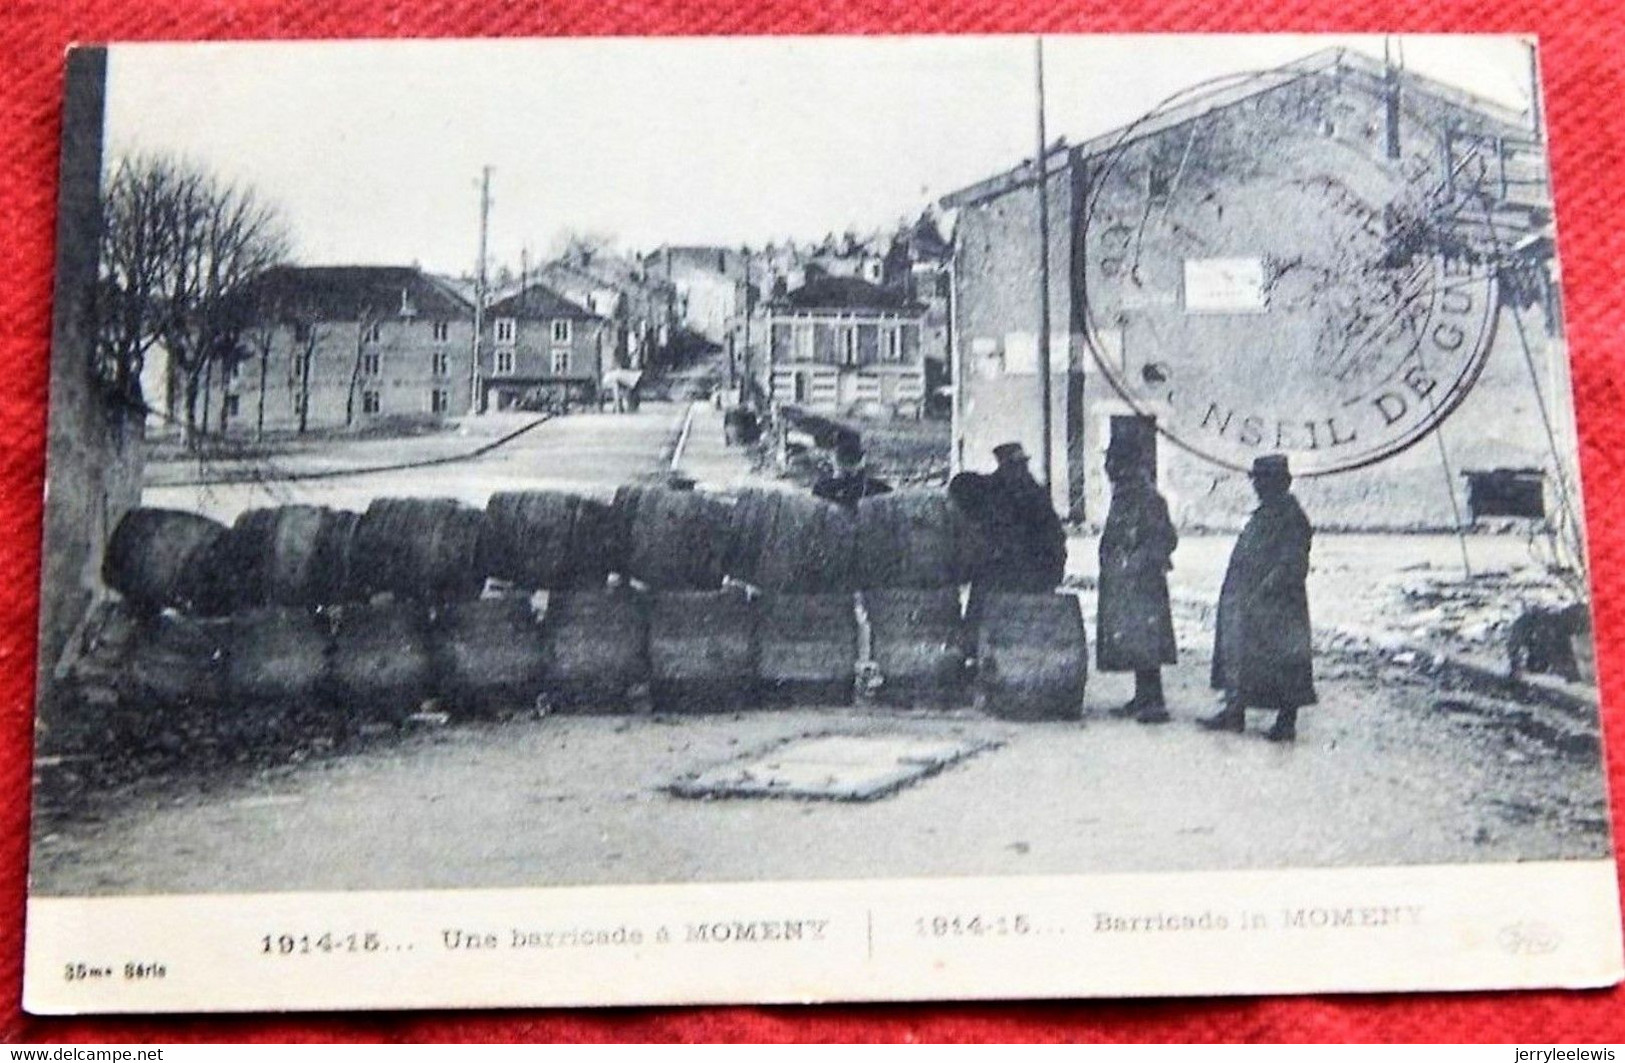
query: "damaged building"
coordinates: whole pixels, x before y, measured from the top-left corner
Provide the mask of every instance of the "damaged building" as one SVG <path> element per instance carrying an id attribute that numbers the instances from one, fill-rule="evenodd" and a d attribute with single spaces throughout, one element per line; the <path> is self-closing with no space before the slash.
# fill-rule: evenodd
<path id="1" fill-rule="evenodd" d="M 1150 433 L 1152 460 L 1178 521 L 1186 527 L 1236 528 L 1253 504 L 1244 471 L 1258 454 L 1286 452 L 1300 478 L 1297 492 L 1320 528 L 1445 529 L 1470 521 L 1469 489 L 1484 497 L 1484 471 L 1519 470 L 1526 494 L 1532 469 L 1548 513 L 1577 491 L 1573 455 L 1571 395 L 1553 280 L 1549 186 L 1538 114 L 1518 112 L 1354 52 L 1334 48 L 1281 68 L 1204 87 L 1121 129 L 1045 151 L 1043 176 L 1049 227 L 1041 234 L 1032 160 L 943 198 L 956 217 L 954 236 L 954 465 L 989 469 L 993 445 L 1019 439 L 1042 479 L 1042 365 L 1050 366 L 1050 485 L 1056 510 L 1090 524 L 1103 520 L 1108 496 L 1102 456 L 1114 433 Z M 1048 247 L 1049 357 L 1039 339 L 1041 246 Z"/>

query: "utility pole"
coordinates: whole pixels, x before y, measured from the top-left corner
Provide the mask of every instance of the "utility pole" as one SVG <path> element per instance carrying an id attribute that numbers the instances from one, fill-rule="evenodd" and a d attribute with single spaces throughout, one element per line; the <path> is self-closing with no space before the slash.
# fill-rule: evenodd
<path id="1" fill-rule="evenodd" d="M 470 381 L 470 414 L 480 412 L 480 362 L 485 308 L 487 292 L 487 245 L 490 202 L 490 178 L 493 168 L 486 164 L 482 169 L 480 189 L 480 218 L 477 261 L 475 275 L 475 300 Z"/>
<path id="2" fill-rule="evenodd" d="M 1042 468 L 1044 486 L 1050 491 L 1053 505 L 1052 410 L 1049 238 L 1049 214 L 1047 202 L 1047 171 L 1043 41 L 1041 36 L 1035 39 L 1037 121 L 1036 125 L 1037 145 L 1034 161 L 1035 171 L 1035 186 L 1038 202 L 1039 260 L 1039 295 L 1038 368 L 1040 379 Z"/>
<path id="3" fill-rule="evenodd" d="M 1532 139 L 1538 144 L 1544 139 L 1543 118 L 1541 108 L 1541 91 L 1539 71 L 1538 43 L 1534 40 L 1524 42 L 1528 52 L 1528 58 L 1530 85 L 1530 119 Z"/>

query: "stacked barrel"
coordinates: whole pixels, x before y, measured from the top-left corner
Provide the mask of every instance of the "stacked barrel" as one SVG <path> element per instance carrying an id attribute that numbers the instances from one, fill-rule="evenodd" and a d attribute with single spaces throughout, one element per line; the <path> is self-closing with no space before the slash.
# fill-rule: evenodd
<path id="1" fill-rule="evenodd" d="M 133 635 L 117 646 L 118 700 L 139 717 L 204 719 L 217 730 L 398 723 L 430 707 L 456 715 L 482 715 L 539 705 L 569 711 L 625 711 L 645 690 L 656 711 L 679 713 L 851 702 L 860 660 L 870 659 L 881 677 L 874 694 L 890 704 L 944 707 L 967 702 L 966 656 L 982 660 L 976 702 L 990 712 L 1019 719 L 1077 714 L 1087 658 L 1077 600 L 1069 595 L 991 595 L 975 630 L 965 630 L 960 588 L 976 575 L 977 537 L 943 492 L 918 490 L 865 499 L 855 512 L 802 494 L 764 489 L 726 496 L 656 485 L 627 485 L 608 502 L 550 490 L 496 494 L 483 510 L 445 499 L 377 499 L 362 513 L 297 505 L 247 511 L 229 527 L 193 513 L 139 508 L 120 521 L 107 547 L 103 576 L 133 620 Z"/>

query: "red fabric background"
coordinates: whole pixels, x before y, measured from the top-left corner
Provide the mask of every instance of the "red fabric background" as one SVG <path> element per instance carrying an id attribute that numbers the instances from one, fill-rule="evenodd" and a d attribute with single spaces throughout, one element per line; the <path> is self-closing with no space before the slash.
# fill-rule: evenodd
<path id="1" fill-rule="evenodd" d="M 71 41 L 186 39 L 540 35 L 1215 31 L 1536 32 L 1541 36 L 1569 327 L 1575 371 L 1604 694 L 1616 698 L 1625 680 L 1625 505 L 1610 490 L 1625 470 L 1625 382 L 1616 379 L 1625 327 L 1619 264 L 1625 256 L 1625 68 L 1618 52 L 1625 8 L 1602 0 L 1391 0 L 1121 0 L 1111 11 L 1074 0 L 901 0 L 759 0 L 731 5 L 717 0 L 560 0 L 550 3 L 483 3 L 455 0 L 11 0 L 0 20 L 0 240 L 10 267 L 0 275 L 0 1038 L 7 1040 L 568 1040 L 913 1040 L 1376 1040 L 1625 1041 L 1625 991 L 1219 1000 L 327 1015 L 267 1017 L 42 1020 L 20 1013 L 20 992 L 51 273 L 63 49 Z M 1614 806 L 1625 785 L 1625 724 L 1615 709 L 1606 728 Z"/>

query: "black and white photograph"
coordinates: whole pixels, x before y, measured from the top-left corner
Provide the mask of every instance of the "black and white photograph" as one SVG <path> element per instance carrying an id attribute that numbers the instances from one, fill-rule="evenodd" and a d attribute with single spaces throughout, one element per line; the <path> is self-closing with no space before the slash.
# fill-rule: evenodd
<path id="1" fill-rule="evenodd" d="M 1518 36 L 1301 35 L 615 39 L 105 45 L 68 55 L 50 403 L 27 976 L 28 1007 L 53 1012 L 1008 997 L 1603 985 L 1619 981 L 1621 952 L 1576 438 L 1536 41 Z"/>

